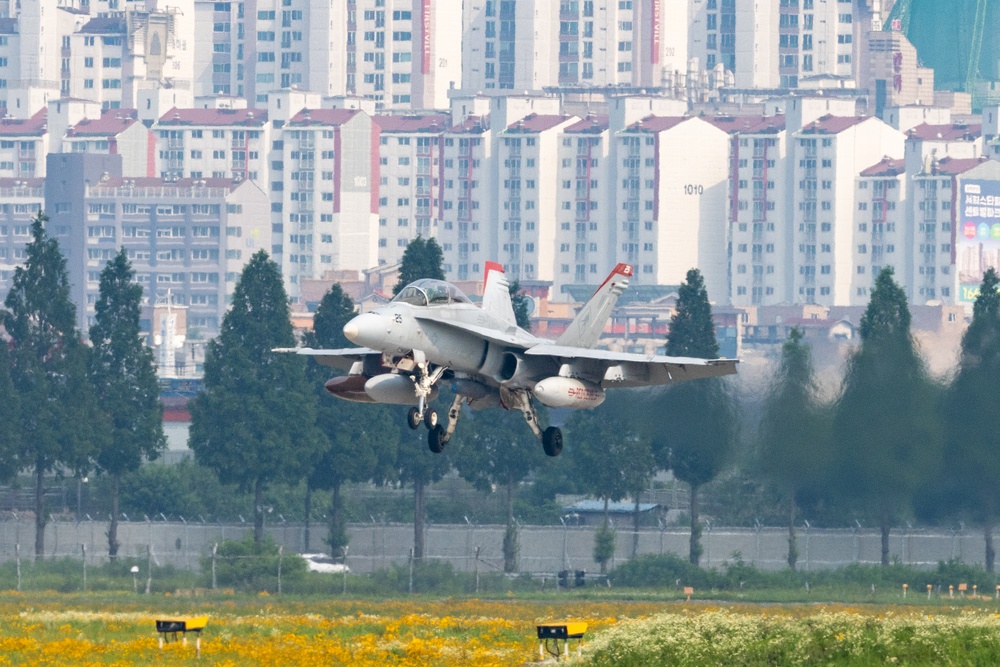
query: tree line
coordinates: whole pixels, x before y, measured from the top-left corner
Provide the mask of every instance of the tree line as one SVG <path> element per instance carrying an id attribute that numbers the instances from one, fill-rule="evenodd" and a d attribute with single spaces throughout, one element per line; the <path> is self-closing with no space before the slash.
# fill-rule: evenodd
<path id="1" fill-rule="evenodd" d="M 840 390 L 832 401 L 819 399 L 808 344 L 798 330 L 786 341 L 759 418 L 748 424 L 730 379 L 700 380 L 658 390 L 617 390 L 599 410 L 574 412 L 565 425 L 569 445 L 559 459 L 547 459 L 519 416 L 498 410 L 468 413 L 446 452 L 432 455 L 419 435 L 406 429 L 401 407 L 336 401 L 322 389 L 331 371 L 301 357 L 271 351 L 296 345 L 289 304 L 278 266 L 262 250 L 253 256 L 241 275 L 217 337 L 208 343 L 204 389 L 191 403 L 190 446 L 198 463 L 253 497 L 254 539 L 264 538 L 267 489 L 306 481 L 306 516 L 314 493 L 330 494 L 329 543 L 335 554 L 348 545 L 342 487 L 352 482 L 411 486 L 414 500 L 414 556 L 422 559 L 427 487 L 454 470 L 478 489 L 503 492 L 506 506 L 505 570 L 516 571 L 518 536 L 513 507 L 519 489 L 529 478 L 548 492 L 585 493 L 608 501 L 639 500 L 658 470 L 669 470 L 690 489 L 690 562 L 701 560 L 701 490 L 734 462 L 738 442 L 752 441 L 752 452 L 741 465 L 783 500 L 789 528 L 788 565 L 796 567 L 796 521 L 818 512 L 875 522 L 882 531 L 882 562 L 888 565 L 890 529 L 906 519 L 966 518 L 983 526 L 987 541 L 986 565 L 992 570 L 1000 437 L 989 410 L 1000 381 L 1000 299 L 996 272 L 987 272 L 962 347 L 961 364 L 949 383 L 930 378 L 913 340 L 905 295 L 887 268 L 877 277 Z M 17 269 L 2 315 L 7 344 L 0 347 L 0 472 L 6 479 L 29 470 L 35 479 L 36 555 L 44 553 L 44 477 L 52 473 L 81 476 L 96 469 L 112 478 L 112 520 L 108 534 L 110 558 L 116 558 L 119 481 L 165 447 L 153 355 L 139 333 L 142 292 L 123 249 L 103 270 L 88 343 L 76 328 L 64 259 L 37 216 L 23 266 Z M 700 272 L 691 269 L 681 286 L 666 345 L 668 355 L 704 358 L 719 356 L 709 300 Z M 348 347 L 341 328 L 356 313 L 353 301 L 335 284 L 320 302 L 304 344 L 318 348 Z M 437 241 L 418 238 L 405 251 L 398 287 L 419 278 L 444 278 Z M 520 325 L 531 325 L 517 286 L 511 286 Z M 607 521 L 597 541 L 607 546 Z"/>

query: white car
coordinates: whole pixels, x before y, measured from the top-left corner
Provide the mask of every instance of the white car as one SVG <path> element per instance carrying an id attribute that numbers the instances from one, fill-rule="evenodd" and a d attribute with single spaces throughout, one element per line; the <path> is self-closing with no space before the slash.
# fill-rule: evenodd
<path id="1" fill-rule="evenodd" d="M 306 560 L 308 571 L 312 572 L 329 573 L 342 573 L 350 571 L 349 567 L 343 563 L 337 561 L 329 555 L 321 553 L 313 554 L 301 554 L 301 557 Z"/>

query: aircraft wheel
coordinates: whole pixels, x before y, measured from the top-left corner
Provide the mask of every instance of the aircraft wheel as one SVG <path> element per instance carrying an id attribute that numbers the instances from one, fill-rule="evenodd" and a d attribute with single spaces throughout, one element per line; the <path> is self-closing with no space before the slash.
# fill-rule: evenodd
<path id="1" fill-rule="evenodd" d="M 563 446 L 563 440 L 561 430 L 557 427 L 552 426 L 545 429 L 542 435 L 542 439 L 543 449 L 546 455 L 550 457 L 556 457 L 561 453 Z"/>
<path id="2" fill-rule="evenodd" d="M 415 430 L 418 428 L 421 422 L 421 419 L 419 411 L 416 407 L 411 407 L 407 414 L 407 423 L 410 429 Z"/>
<path id="3" fill-rule="evenodd" d="M 444 439 L 445 431 L 441 425 L 436 425 L 428 431 L 428 446 L 431 452 L 437 454 L 442 452 L 446 443 Z"/>
<path id="4" fill-rule="evenodd" d="M 424 416 L 424 422 L 429 430 L 433 430 L 437 426 L 439 421 L 438 414 L 435 409 L 429 408 L 426 412 Z"/>

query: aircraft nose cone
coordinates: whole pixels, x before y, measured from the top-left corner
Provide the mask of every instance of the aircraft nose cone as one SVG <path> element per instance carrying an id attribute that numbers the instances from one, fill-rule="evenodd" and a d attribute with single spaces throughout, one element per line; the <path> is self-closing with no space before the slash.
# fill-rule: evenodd
<path id="1" fill-rule="evenodd" d="M 344 325 L 343 329 L 343 333 L 346 338 L 352 342 L 356 342 L 360 332 L 359 328 L 355 321 L 356 317 Z"/>
<path id="2" fill-rule="evenodd" d="M 385 331 L 382 318 L 376 314 L 370 313 L 366 313 L 357 316 L 344 325 L 343 331 L 344 335 L 353 343 L 364 346 L 373 346 L 379 339 L 379 333 L 384 337 Z"/>

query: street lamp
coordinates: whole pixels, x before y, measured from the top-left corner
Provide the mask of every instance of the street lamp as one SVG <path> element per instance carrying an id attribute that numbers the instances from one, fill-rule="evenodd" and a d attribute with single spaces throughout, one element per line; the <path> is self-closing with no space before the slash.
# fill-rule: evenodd
<path id="1" fill-rule="evenodd" d="M 134 593 L 137 593 L 137 576 L 139 572 L 139 568 L 137 565 L 133 565 L 130 570 L 133 576 L 133 587 Z"/>

